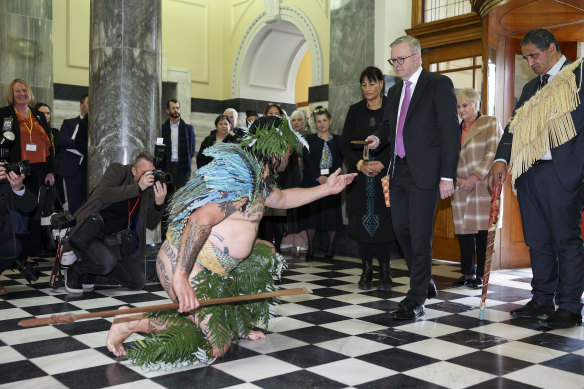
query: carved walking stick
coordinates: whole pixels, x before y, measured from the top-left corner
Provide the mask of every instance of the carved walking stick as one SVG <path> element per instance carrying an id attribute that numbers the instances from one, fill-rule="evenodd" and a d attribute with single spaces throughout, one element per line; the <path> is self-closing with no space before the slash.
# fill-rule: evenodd
<path id="1" fill-rule="evenodd" d="M 120 314 L 128 314 L 177 309 L 180 305 L 177 303 L 171 303 L 167 304 L 163 304 L 140 307 L 130 308 L 122 310 L 110 310 L 81 314 L 74 314 L 70 313 L 59 315 L 51 315 L 50 317 L 29 319 L 21 320 L 18 324 L 23 327 L 32 327 L 50 324 L 54 325 L 58 324 L 71 323 L 81 319 L 110 317 Z M 309 294 L 313 292 L 309 289 L 305 288 L 294 288 L 290 289 L 282 289 L 275 291 L 254 294 L 204 300 L 200 300 L 200 306 L 204 306 L 245 301 L 301 294 Z"/>
<path id="2" fill-rule="evenodd" d="M 494 251 L 494 245 L 496 234 L 497 224 L 499 217 L 500 205 L 500 200 L 502 188 L 502 181 L 501 177 L 498 177 L 494 186 L 492 193 L 491 206 L 489 216 L 489 222 L 486 252 L 483 283 L 482 294 L 480 306 L 479 317 L 480 320 L 484 320 L 485 304 L 491 267 L 492 258 Z"/>

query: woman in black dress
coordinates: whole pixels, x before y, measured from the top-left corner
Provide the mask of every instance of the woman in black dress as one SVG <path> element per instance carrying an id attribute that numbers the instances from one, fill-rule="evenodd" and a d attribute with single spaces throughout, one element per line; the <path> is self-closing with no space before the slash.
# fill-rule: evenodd
<path id="1" fill-rule="evenodd" d="M 319 106 L 314 110 L 313 115 L 317 129 L 317 133 L 308 135 L 306 139 L 310 149 L 303 148 L 303 170 L 302 187 L 312 187 L 326 182 L 329 176 L 342 166 L 341 143 L 341 137 L 330 133 L 331 116 L 328 110 Z M 301 223 L 307 232 L 308 243 L 309 247 L 305 259 L 312 259 L 314 255 L 314 240 L 317 230 L 326 230 L 328 234 L 328 244 L 325 258 L 332 259 L 334 255 L 334 241 L 337 233 L 342 227 L 341 194 L 323 198 L 306 205 L 306 216 Z"/>
<path id="2" fill-rule="evenodd" d="M 369 161 L 363 160 L 363 145 L 352 144 L 351 141 L 362 140 L 371 135 L 382 119 L 386 100 L 384 96 L 385 85 L 383 73 L 377 67 L 368 67 L 362 73 L 360 77 L 361 86 L 364 99 L 350 107 L 345 122 L 342 135 L 342 151 L 350 173 L 359 173 L 352 184 L 347 187 L 347 199 L 346 204 L 350 227 L 352 235 L 356 238 L 362 263 L 363 272 L 358 285 L 359 289 L 367 290 L 372 288 L 373 268 L 372 261 L 374 254 L 378 258 L 380 266 L 380 280 L 378 284 L 378 290 L 385 291 L 391 289 L 390 254 L 395 243 L 393 232 L 390 207 L 386 207 L 380 179 L 386 174 L 391 154 L 390 148 L 386 147 L 380 150 L 369 150 Z"/>

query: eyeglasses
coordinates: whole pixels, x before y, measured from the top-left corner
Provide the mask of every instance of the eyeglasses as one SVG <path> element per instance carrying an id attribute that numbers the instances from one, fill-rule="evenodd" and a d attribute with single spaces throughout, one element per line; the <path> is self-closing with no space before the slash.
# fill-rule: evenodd
<path id="1" fill-rule="evenodd" d="M 387 60 L 388 62 L 391 66 L 395 66 L 396 63 L 400 65 L 402 65 L 404 64 L 406 59 L 413 56 L 417 54 L 418 53 L 414 53 L 409 56 L 405 57 L 392 58 Z"/>
<path id="2" fill-rule="evenodd" d="M 168 110 L 171 111 L 176 111 L 180 110 L 180 107 L 169 107 Z"/>

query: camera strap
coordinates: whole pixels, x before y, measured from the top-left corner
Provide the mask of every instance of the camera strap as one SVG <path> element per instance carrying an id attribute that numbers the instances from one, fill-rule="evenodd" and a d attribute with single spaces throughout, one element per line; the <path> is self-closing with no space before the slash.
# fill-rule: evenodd
<path id="1" fill-rule="evenodd" d="M 131 216 L 134 211 L 140 200 L 141 195 L 139 195 L 137 200 L 136 201 L 136 202 L 132 208 L 131 208 L 130 203 L 130 200 L 128 200 L 128 228 L 130 228 L 131 224 Z M 130 211 L 130 207 L 131 209 Z"/>

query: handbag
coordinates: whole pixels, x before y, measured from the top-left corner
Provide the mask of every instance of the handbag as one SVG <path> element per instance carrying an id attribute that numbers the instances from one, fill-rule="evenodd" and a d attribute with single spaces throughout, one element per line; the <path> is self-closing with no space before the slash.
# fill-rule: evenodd
<path id="1" fill-rule="evenodd" d="M 386 207 L 390 207 L 390 192 L 389 187 L 390 179 L 390 175 L 391 161 L 390 163 L 387 172 L 385 176 L 381 178 L 382 188 L 385 201 Z"/>

